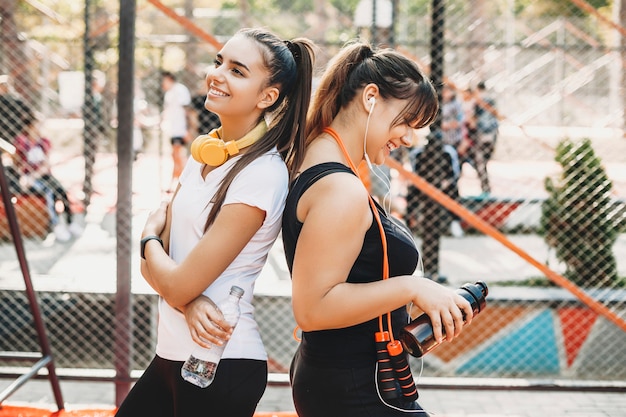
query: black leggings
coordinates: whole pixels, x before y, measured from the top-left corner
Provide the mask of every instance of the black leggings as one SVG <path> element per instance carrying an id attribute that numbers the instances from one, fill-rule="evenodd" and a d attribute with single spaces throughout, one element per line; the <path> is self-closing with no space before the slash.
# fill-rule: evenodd
<path id="1" fill-rule="evenodd" d="M 361 368 L 332 368 L 320 366 L 313 361 L 304 357 L 299 348 L 292 362 L 290 373 L 294 404 L 299 417 L 430 417 L 417 402 L 389 401 L 385 404 L 379 397 L 376 389 L 375 378 L 375 364 Z"/>
<path id="2" fill-rule="evenodd" d="M 195 417 L 199 416 L 210 417 L 252 417 L 267 384 L 267 361 L 244 359 L 225 359 L 220 362 L 213 383 L 206 388 L 200 388 L 182 379 L 180 372 L 183 362 L 171 361 L 156 356 L 129 393 L 116 413 L 116 417 L 136 417 L 140 416 L 161 417 Z"/>

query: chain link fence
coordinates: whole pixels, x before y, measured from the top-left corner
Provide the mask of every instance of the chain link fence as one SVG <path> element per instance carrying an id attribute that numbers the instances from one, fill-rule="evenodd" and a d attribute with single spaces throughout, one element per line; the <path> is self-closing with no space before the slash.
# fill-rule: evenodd
<path id="1" fill-rule="evenodd" d="M 287 39 L 304 35 L 317 43 L 320 69 L 345 41 L 358 36 L 395 48 L 416 61 L 432 77 L 441 92 L 441 116 L 430 131 L 416 131 L 414 148 L 395 153 L 394 160 L 369 175 L 370 190 L 413 232 L 424 259 L 418 273 L 455 287 L 481 279 L 490 286 L 487 307 L 455 343 L 441 345 L 422 360 L 410 360 L 416 376 L 529 377 L 624 381 L 626 333 L 626 140 L 624 136 L 624 4 L 600 0 L 520 1 L 406 0 L 382 1 L 314 1 L 225 2 L 145 0 L 137 3 L 134 93 L 133 164 L 133 215 L 121 227 L 133 230 L 133 243 L 122 250 L 132 255 L 132 369 L 141 371 L 152 357 L 155 342 L 156 297 L 139 276 L 137 242 L 146 213 L 167 196 L 173 166 L 169 136 L 162 122 L 161 71 L 170 71 L 197 97 L 204 95 L 203 77 L 219 46 L 242 26 L 265 26 Z M 58 367 L 80 374 L 114 369 L 116 252 L 117 120 L 118 3 L 110 0 L 56 1 L 53 9 L 40 2 L 0 0 L 0 73 L 1 99 L 0 136 L 18 149 L 14 155 L 2 154 L 31 272 Z M 257 287 L 256 313 L 270 359 L 270 372 L 286 373 L 295 347 L 287 271 L 278 241 Z M 38 351 L 38 345 L 11 234 L 4 213 L 0 220 L 0 351 Z M 15 363 L 2 361 L 0 369 L 14 369 Z"/>

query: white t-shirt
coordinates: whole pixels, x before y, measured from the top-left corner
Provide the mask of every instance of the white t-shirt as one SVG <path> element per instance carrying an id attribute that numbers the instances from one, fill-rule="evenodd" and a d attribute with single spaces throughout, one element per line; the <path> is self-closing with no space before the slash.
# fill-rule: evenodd
<path id="1" fill-rule="evenodd" d="M 183 84 L 176 82 L 172 86 L 164 95 L 164 105 L 163 110 L 164 114 L 164 128 L 170 137 L 184 137 L 187 132 L 186 112 L 185 107 L 191 104 L 191 98 L 189 90 Z"/>
<path id="2" fill-rule="evenodd" d="M 227 345 L 223 357 L 266 360 L 267 357 L 253 313 L 252 299 L 255 280 L 259 277 L 267 258 L 268 253 L 279 233 L 288 187 L 288 173 L 285 163 L 275 149 L 254 161 L 238 174 L 230 186 L 224 204 L 241 203 L 260 208 L 266 212 L 264 223 L 251 240 L 217 280 L 202 293 L 218 304 L 227 298 L 232 284 L 241 287 L 245 292 L 240 302 L 241 316 L 232 336 Z M 209 202 L 217 190 L 223 178 L 238 158 L 234 157 L 213 170 L 203 179 L 201 175 L 202 165 L 190 157 L 180 178 L 181 186 L 173 202 L 173 211 L 170 241 L 170 257 L 179 264 L 196 245 L 202 236 L 206 219 L 212 206 Z M 191 337 L 184 315 L 160 299 L 157 345 L 156 353 L 164 359 L 180 361 L 186 360 L 195 345 Z"/>

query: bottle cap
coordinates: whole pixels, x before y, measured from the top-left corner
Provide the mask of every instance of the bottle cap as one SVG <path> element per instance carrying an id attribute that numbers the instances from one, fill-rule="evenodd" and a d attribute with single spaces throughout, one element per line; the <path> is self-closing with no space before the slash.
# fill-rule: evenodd
<path id="1" fill-rule="evenodd" d="M 477 281 L 475 284 L 478 286 L 482 287 L 481 290 L 485 298 L 486 297 L 488 296 L 488 289 L 487 284 L 483 281 Z"/>
<path id="2" fill-rule="evenodd" d="M 233 285 L 230 290 L 230 294 L 239 297 L 239 298 L 242 297 L 245 291 L 241 288 L 237 286 Z"/>
<path id="3" fill-rule="evenodd" d="M 483 309 L 486 303 L 485 298 L 488 292 L 487 286 L 483 281 L 479 281 L 474 284 L 466 283 L 460 288 L 470 294 L 474 301 L 472 304 L 479 312 Z"/>

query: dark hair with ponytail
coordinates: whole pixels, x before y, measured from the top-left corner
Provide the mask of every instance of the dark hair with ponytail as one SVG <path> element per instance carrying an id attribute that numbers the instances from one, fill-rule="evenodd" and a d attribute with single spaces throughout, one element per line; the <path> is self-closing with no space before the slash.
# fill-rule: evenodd
<path id="1" fill-rule="evenodd" d="M 376 84 L 383 99 L 395 98 L 410 101 L 393 123 L 405 122 L 415 129 L 430 125 L 436 118 L 439 106 L 436 91 L 429 79 L 422 73 L 416 63 L 397 52 L 390 49 L 373 50 L 367 43 L 353 42 L 345 46 L 330 62 L 316 90 L 309 113 L 306 132 L 307 142 L 320 135 L 325 127 L 329 126 L 341 108 L 345 106 L 353 100 L 360 89 L 371 83 Z"/>
<path id="2" fill-rule="evenodd" d="M 311 95 L 314 58 L 313 43 L 307 39 L 300 38 L 289 41 L 283 41 L 270 32 L 260 29 L 241 29 L 234 36 L 243 36 L 254 40 L 258 43 L 269 77 L 265 86 L 276 86 L 279 90 L 279 96 L 275 103 L 262 115 L 261 119 L 271 112 L 271 122 L 268 130 L 261 139 L 251 145 L 226 175 L 212 201 L 213 205 L 207 219 L 205 226 L 205 232 L 215 220 L 225 199 L 229 186 L 237 175 L 248 165 L 257 158 L 276 147 L 287 164 L 291 177 L 304 158 L 306 117 Z"/>

